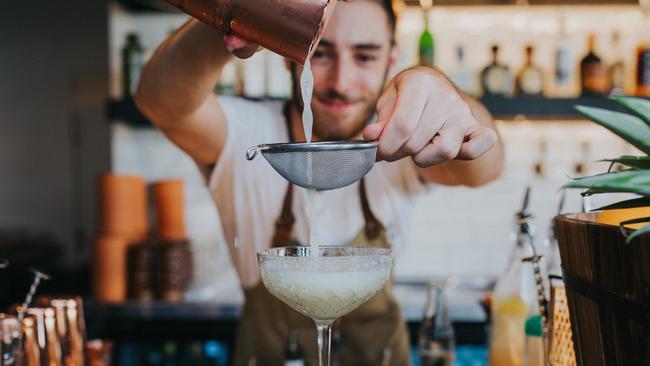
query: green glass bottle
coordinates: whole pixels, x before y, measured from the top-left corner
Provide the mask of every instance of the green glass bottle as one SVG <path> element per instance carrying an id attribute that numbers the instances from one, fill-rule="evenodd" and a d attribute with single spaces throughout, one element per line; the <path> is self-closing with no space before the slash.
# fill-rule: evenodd
<path id="1" fill-rule="evenodd" d="M 134 33 L 128 33 L 126 43 L 122 50 L 122 81 L 123 97 L 128 97 L 133 95 L 137 88 L 141 72 L 144 65 L 144 49 L 141 44 L 138 35 Z"/>
<path id="2" fill-rule="evenodd" d="M 428 18 L 429 11 L 424 9 L 423 13 L 424 17 L 424 30 L 420 38 L 419 43 L 419 65 L 432 67 L 434 66 L 435 44 L 434 36 L 430 33 L 428 25 Z"/>

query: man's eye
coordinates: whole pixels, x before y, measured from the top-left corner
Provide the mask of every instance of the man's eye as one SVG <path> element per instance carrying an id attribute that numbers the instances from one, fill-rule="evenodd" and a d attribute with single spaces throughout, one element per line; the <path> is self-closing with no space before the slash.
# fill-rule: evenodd
<path id="1" fill-rule="evenodd" d="M 358 54 L 357 56 L 356 54 L 356 59 L 361 62 L 365 63 L 374 61 L 377 58 L 373 55 L 367 54 Z"/>
<path id="2" fill-rule="evenodd" d="M 320 50 L 316 50 L 313 54 L 311 58 L 316 60 L 325 58 L 327 56 L 326 53 Z"/>

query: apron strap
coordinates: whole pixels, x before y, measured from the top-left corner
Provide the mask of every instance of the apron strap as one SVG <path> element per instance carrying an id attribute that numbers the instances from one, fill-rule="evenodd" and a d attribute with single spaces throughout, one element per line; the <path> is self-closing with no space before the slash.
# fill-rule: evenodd
<path id="1" fill-rule="evenodd" d="M 378 238 L 381 233 L 382 229 L 382 225 L 372 212 L 369 205 L 365 185 L 365 178 L 362 178 L 359 185 L 361 203 L 365 224 L 364 231 L 365 229 L 366 238 L 369 240 L 374 240 Z"/>
<path id="2" fill-rule="evenodd" d="M 271 243 L 272 247 L 276 247 L 289 245 L 291 238 L 292 229 L 295 222 L 295 218 L 292 211 L 292 201 L 293 185 L 289 183 L 285 196 L 282 211 L 275 223 L 275 232 Z"/>
<path id="3" fill-rule="evenodd" d="M 292 207 L 293 185 L 289 183 L 283 202 L 282 210 L 280 215 L 275 222 L 275 231 L 271 243 L 272 247 L 276 247 L 289 245 L 291 238 L 292 229 L 295 222 L 295 218 L 292 212 Z M 290 111 L 290 101 L 287 101 L 284 106 L 283 111 L 284 116 L 289 138 L 289 142 L 293 142 L 294 138 L 291 124 Z"/>

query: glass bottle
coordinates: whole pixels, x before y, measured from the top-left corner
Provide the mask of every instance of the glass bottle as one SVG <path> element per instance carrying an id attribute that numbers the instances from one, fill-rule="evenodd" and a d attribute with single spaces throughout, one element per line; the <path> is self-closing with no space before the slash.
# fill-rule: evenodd
<path id="1" fill-rule="evenodd" d="M 526 336 L 525 345 L 525 356 L 523 366 L 545 366 L 545 357 L 542 322 L 540 314 L 535 314 L 527 319 L 525 326 L 525 332 Z"/>
<path id="2" fill-rule="evenodd" d="M 128 33 L 126 43 L 122 50 L 122 69 L 123 81 L 122 85 L 123 91 L 123 97 L 128 97 L 133 95 L 136 91 L 141 72 L 144 65 L 144 49 L 137 34 L 133 33 Z"/>
<path id="3" fill-rule="evenodd" d="M 465 93 L 472 96 L 478 96 L 479 92 L 479 88 L 477 76 L 466 64 L 464 54 L 465 54 L 463 46 L 458 46 L 456 50 L 457 59 L 456 66 L 449 74 L 449 77 L 452 82 Z"/>
<path id="4" fill-rule="evenodd" d="M 419 331 L 418 346 L 419 364 L 422 366 L 451 366 L 455 355 L 455 344 L 454 333 L 448 310 L 447 299 L 447 295 L 444 287 L 436 283 L 430 283 L 428 290 L 428 297 L 423 319 Z"/>
<path id="5" fill-rule="evenodd" d="M 639 46 L 637 50 L 636 95 L 640 97 L 650 97 L 650 43 L 643 45 Z"/>
<path id="6" fill-rule="evenodd" d="M 298 334 L 295 329 L 291 329 L 289 332 L 287 348 L 285 350 L 285 355 L 284 366 L 303 366 L 305 365 L 303 353 L 302 349 L 298 341 Z"/>
<path id="7" fill-rule="evenodd" d="M 610 93 L 617 95 L 625 95 L 625 67 L 623 59 L 623 54 L 620 43 L 620 34 L 616 29 L 612 34 L 612 45 L 611 50 L 613 61 L 608 68 L 608 74 L 610 85 Z"/>
<path id="8" fill-rule="evenodd" d="M 434 65 L 435 55 L 435 41 L 434 36 L 430 33 L 428 24 L 429 16 L 429 6 L 423 5 L 423 10 L 422 10 L 424 21 L 424 29 L 420 37 L 419 42 L 419 65 L 431 67 Z"/>
<path id="9" fill-rule="evenodd" d="M 581 61 L 580 66 L 581 85 L 582 95 L 585 96 L 601 96 L 605 94 L 607 90 L 607 79 L 604 67 L 601 58 L 597 55 L 595 50 L 596 40 L 595 34 L 590 34 L 588 38 L 588 51 Z"/>
<path id="10" fill-rule="evenodd" d="M 497 281 L 492 298 L 492 318 L 490 342 L 490 366 L 521 366 L 524 360 L 525 336 L 525 322 L 530 312 L 531 307 L 535 305 L 536 297 L 536 289 L 532 267 L 523 265 L 522 260 L 533 255 L 533 246 L 534 224 L 532 216 L 527 210 L 531 190 L 527 189 L 522 210 L 516 214 L 516 220 L 515 245 L 511 254 L 506 271 Z"/>
<path id="11" fill-rule="evenodd" d="M 492 59 L 491 63 L 484 68 L 481 73 L 481 84 L 485 96 L 511 96 L 513 87 L 512 78 L 512 74 L 508 66 L 500 64 L 498 60 L 499 45 L 494 45 L 491 47 Z"/>
<path id="12" fill-rule="evenodd" d="M 554 96 L 559 97 L 570 97 L 575 96 L 575 71 L 573 55 L 571 44 L 567 36 L 566 27 L 566 12 L 564 11 L 560 14 L 559 25 L 559 36 L 557 48 L 555 54 L 554 87 Z"/>
<path id="13" fill-rule="evenodd" d="M 544 91 L 544 75 L 542 69 L 538 66 L 534 64 L 534 48 L 531 44 L 525 47 L 526 61 L 524 65 L 517 74 L 516 81 L 516 89 L 518 95 L 529 96 L 542 96 Z"/>
<path id="14" fill-rule="evenodd" d="M 640 97 L 650 97 L 650 1 L 646 0 L 644 1 L 640 1 L 641 9 L 644 14 L 643 17 L 643 22 L 641 40 L 642 41 L 637 48 L 636 55 L 636 76 L 635 81 L 636 87 L 635 94 Z"/>

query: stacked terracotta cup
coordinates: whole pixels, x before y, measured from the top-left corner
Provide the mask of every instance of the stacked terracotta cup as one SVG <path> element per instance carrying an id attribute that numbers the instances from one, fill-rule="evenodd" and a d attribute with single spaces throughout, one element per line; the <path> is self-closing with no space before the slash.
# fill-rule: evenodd
<path id="1" fill-rule="evenodd" d="M 117 302 L 124 301 L 127 295 L 126 264 L 126 254 L 129 246 L 146 240 L 149 227 L 148 220 L 147 188 L 145 181 L 142 177 L 105 173 L 98 179 L 98 199 L 99 215 L 98 232 L 94 242 L 93 255 L 93 286 L 95 300 L 109 302 Z"/>
<path id="2" fill-rule="evenodd" d="M 155 208 L 157 227 L 155 240 L 130 247 L 128 253 L 128 288 L 129 298 L 141 300 L 159 299 L 169 301 L 180 300 L 185 289 L 190 280 L 192 272 L 192 264 L 190 248 L 185 225 L 184 192 L 184 183 L 179 180 L 165 180 L 152 183 L 152 195 Z"/>

